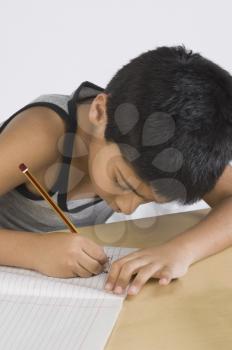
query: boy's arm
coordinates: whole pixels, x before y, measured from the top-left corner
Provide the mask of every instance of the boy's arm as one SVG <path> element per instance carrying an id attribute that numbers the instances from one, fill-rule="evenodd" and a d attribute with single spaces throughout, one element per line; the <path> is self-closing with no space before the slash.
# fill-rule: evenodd
<path id="1" fill-rule="evenodd" d="M 106 281 L 105 289 L 112 290 L 116 293 L 120 293 L 129 285 L 132 275 L 137 274 L 128 290 L 128 294 L 137 294 L 144 284 L 152 277 L 158 278 L 160 284 L 167 284 L 174 278 L 182 277 L 187 271 L 190 265 L 199 260 L 206 257 L 217 253 L 232 245 L 232 167 L 228 166 L 225 170 L 212 191 L 203 198 L 212 208 L 209 214 L 200 222 L 194 226 L 161 245 L 139 250 L 120 259 L 113 263 Z"/>
<path id="2" fill-rule="evenodd" d="M 40 233 L 20 231 L 16 231 L 7 229 L 0 229 L 0 265 L 12 266 L 19 267 L 27 269 L 34 269 L 36 255 L 38 250 L 39 244 L 39 239 Z"/>
<path id="3" fill-rule="evenodd" d="M 181 245 L 186 247 L 191 254 L 192 258 L 192 263 L 196 262 L 203 258 L 217 253 L 223 250 L 228 247 L 232 246 L 232 196 L 227 198 L 226 198 L 213 208 L 207 216 L 197 224 L 191 228 L 175 237 L 173 240 L 176 244 Z"/>
<path id="4" fill-rule="evenodd" d="M 195 226 L 174 238 L 176 242 L 187 245 L 193 254 L 194 261 L 197 261 L 203 258 L 221 251 L 232 245 L 232 166 L 227 166 L 222 174 L 213 190 L 204 196 L 203 198 L 212 209 L 208 215 Z"/>

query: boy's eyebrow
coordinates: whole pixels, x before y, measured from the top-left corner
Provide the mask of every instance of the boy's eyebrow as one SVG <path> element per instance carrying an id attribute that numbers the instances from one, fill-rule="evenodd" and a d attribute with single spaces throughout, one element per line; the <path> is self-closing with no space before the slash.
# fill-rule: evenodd
<path id="1" fill-rule="evenodd" d="M 146 200 L 148 199 L 146 198 L 142 195 L 143 194 L 138 193 L 136 189 L 128 182 L 122 174 L 120 170 L 118 168 L 118 172 L 119 172 L 121 177 L 123 180 L 127 185 L 134 193 L 140 197 L 141 197 Z"/>

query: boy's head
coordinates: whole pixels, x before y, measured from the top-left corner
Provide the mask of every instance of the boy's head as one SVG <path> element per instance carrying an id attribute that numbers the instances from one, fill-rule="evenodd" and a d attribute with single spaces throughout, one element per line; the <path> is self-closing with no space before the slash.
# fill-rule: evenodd
<path id="1" fill-rule="evenodd" d="M 147 201 L 152 200 L 152 188 L 155 194 L 153 199 L 161 202 L 175 200 L 185 204 L 192 203 L 200 199 L 212 189 L 225 167 L 232 158 L 232 78 L 229 73 L 199 54 L 188 51 L 182 46 L 176 47 L 160 47 L 154 50 L 150 50 L 133 59 L 119 70 L 107 85 L 104 92 L 95 97 L 92 108 L 106 116 L 105 122 L 101 122 L 104 127 L 104 139 L 106 143 L 121 155 L 121 160 L 135 176 L 143 181 L 144 189 L 147 193 Z"/>

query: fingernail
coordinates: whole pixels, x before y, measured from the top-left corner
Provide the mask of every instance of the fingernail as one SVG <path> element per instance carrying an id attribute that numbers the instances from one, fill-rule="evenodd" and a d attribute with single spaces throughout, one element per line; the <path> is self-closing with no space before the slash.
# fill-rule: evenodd
<path id="1" fill-rule="evenodd" d="M 132 286 L 128 289 L 128 293 L 133 294 L 137 294 L 138 292 L 138 288 L 134 286 Z"/>
<path id="2" fill-rule="evenodd" d="M 120 294 L 122 293 L 122 287 L 118 286 L 116 286 L 116 288 L 114 290 L 115 293 Z"/>
<path id="3" fill-rule="evenodd" d="M 167 279 L 166 278 L 162 278 L 159 280 L 160 284 L 166 284 L 167 283 Z"/>
<path id="4" fill-rule="evenodd" d="M 110 283 L 106 283 L 105 287 L 103 287 L 107 290 L 111 290 L 112 288 L 112 284 Z"/>

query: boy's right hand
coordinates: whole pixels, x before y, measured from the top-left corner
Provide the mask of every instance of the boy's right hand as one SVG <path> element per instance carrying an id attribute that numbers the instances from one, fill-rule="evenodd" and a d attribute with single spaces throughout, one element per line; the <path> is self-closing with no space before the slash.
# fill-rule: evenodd
<path id="1" fill-rule="evenodd" d="M 34 257 L 34 264 L 33 268 L 37 271 L 51 277 L 68 278 L 80 276 L 81 277 L 89 277 L 93 275 L 98 274 L 104 270 L 104 265 L 108 260 L 103 248 L 95 243 L 91 240 L 76 233 L 66 232 L 51 232 L 53 233 L 39 234 L 38 237 L 38 243 L 36 246 L 36 251 Z"/>

